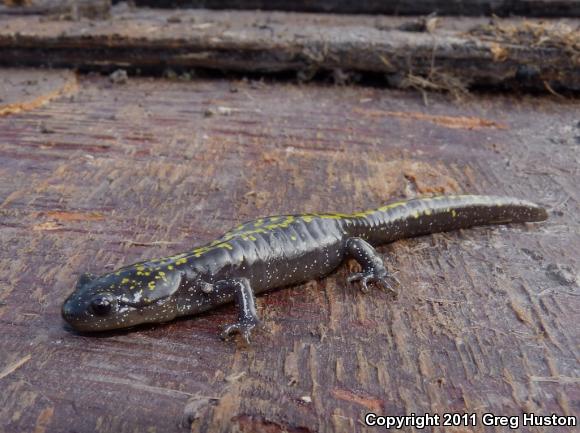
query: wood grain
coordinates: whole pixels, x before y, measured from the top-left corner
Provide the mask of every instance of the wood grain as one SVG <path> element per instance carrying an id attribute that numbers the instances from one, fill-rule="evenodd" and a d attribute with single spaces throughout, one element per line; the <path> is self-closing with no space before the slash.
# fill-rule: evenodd
<path id="1" fill-rule="evenodd" d="M 578 101 L 547 97 L 478 95 L 461 104 L 434 95 L 428 108 L 417 94 L 376 88 L 235 81 L 133 79 L 115 86 L 105 77 L 80 77 L 78 90 L 32 110 L 0 117 L 0 371 L 7 372 L 0 379 L 0 432 L 25 432 L 372 432 L 360 423 L 369 410 L 389 414 L 436 412 L 579 414 L 580 390 L 577 379 L 579 329 L 577 325 L 579 250 Z M 392 199 L 435 193 L 506 193 L 550 206 L 550 220 L 541 224 L 476 229 L 406 240 L 379 249 L 403 285 L 397 300 L 377 290 L 366 296 L 344 282 L 352 262 L 325 279 L 261 296 L 257 304 L 264 323 L 249 348 L 218 340 L 218 329 L 236 317 L 231 306 L 189 320 L 90 337 L 74 334 L 64 327 L 59 309 L 81 271 L 102 272 L 138 260 L 182 251 L 216 236 L 241 221 L 260 216 L 305 211 L 349 211 L 371 207 Z M 2 70 L 3 80 L 20 71 Z M 504 431 L 480 426 L 469 431 Z"/>
<path id="2" fill-rule="evenodd" d="M 39 69 L 20 69 L 11 73 L 0 76 L 0 116 L 5 116 L 25 111 L 30 111 L 48 103 L 53 99 L 62 97 L 73 93 L 77 91 L 77 80 L 76 76 L 72 71 L 60 70 L 50 71 Z"/>

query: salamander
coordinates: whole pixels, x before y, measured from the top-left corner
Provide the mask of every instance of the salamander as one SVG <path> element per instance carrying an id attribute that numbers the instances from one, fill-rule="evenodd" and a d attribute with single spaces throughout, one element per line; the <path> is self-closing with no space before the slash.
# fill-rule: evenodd
<path id="1" fill-rule="evenodd" d="M 348 257 L 360 263 L 361 271 L 350 275 L 348 282 L 358 282 L 365 293 L 371 283 L 392 291 L 395 280 L 373 247 L 401 239 L 482 225 L 544 221 L 547 217 L 547 210 L 533 203 L 510 197 L 469 195 L 448 195 L 393 202 L 377 209 L 349 214 L 331 213 L 272 216 L 243 223 L 214 241 L 186 252 L 169 257 L 139 262 L 100 276 L 81 274 L 74 291 L 63 304 L 62 317 L 76 330 L 82 332 L 107 330 L 130 327 L 145 323 L 167 322 L 179 316 L 194 315 L 233 301 L 238 305 L 238 320 L 223 329 L 223 339 L 239 333 L 247 342 L 251 331 L 259 322 L 255 304 L 255 295 L 275 288 L 292 285 L 325 276 L 334 270 Z"/>

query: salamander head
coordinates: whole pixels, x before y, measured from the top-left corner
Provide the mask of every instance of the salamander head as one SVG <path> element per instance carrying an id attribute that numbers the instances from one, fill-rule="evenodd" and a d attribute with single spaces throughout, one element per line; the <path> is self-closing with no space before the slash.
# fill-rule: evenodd
<path id="1" fill-rule="evenodd" d="M 167 272 L 157 269 L 143 269 L 143 265 L 139 264 L 128 267 L 116 272 L 97 277 L 84 273 L 79 279 L 74 292 L 67 298 L 62 307 L 62 318 L 76 330 L 81 332 L 100 331 L 130 327 L 139 324 L 172 320 L 176 316 L 175 309 L 175 300 L 171 295 L 178 289 L 181 281 L 181 273 L 177 271 Z"/>

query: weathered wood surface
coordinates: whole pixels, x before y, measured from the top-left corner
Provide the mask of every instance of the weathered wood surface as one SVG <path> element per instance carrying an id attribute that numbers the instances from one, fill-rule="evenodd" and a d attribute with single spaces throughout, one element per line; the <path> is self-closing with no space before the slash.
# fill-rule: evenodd
<path id="1" fill-rule="evenodd" d="M 450 15 L 489 15 L 506 16 L 515 15 L 541 17 L 580 17 L 580 1 L 576 0 L 457 0 L 453 1 L 445 0 L 369 0 L 135 0 L 136 5 L 155 7 L 185 7 L 227 9 L 252 9 L 348 13 L 373 13 L 410 15 L 435 13 Z"/>
<path id="2" fill-rule="evenodd" d="M 428 108 L 415 93 L 371 88 L 231 81 L 130 79 L 126 85 L 115 85 L 103 77 L 80 77 L 75 94 L 67 93 L 33 109 L 0 116 L 0 431 L 5 432 L 253 432 L 372 432 L 360 423 L 367 411 L 389 414 L 471 412 L 511 415 L 526 411 L 577 415 L 580 407 L 578 376 L 580 230 L 578 102 L 552 97 L 477 96 L 458 104 L 434 95 Z M 379 249 L 404 286 L 397 300 L 377 290 L 365 295 L 345 283 L 348 265 L 327 278 L 259 297 L 257 304 L 265 326 L 255 333 L 252 347 L 219 341 L 216 333 L 236 316 L 231 306 L 189 320 L 93 337 L 76 335 L 64 328 L 59 309 L 81 271 L 102 272 L 137 260 L 175 253 L 212 238 L 241 221 L 268 214 L 363 209 L 394 199 L 438 192 L 507 194 L 537 201 L 551 208 L 547 223 L 475 229 L 399 242 Z M 3 84 L 26 72 L 3 69 L 0 75 Z M 505 429 L 480 427 L 455 431 L 501 432 Z M 521 432 L 567 432 L 571 429 L 525 429 Z M 7 97 L 14 104 L 17 86 L 11 85 Z"/>
<path id="3" fill-rule="evenodd" d="M 16 73 L 12 72 L 3 75 L 0 84 L 0 116 L 3 116 L 33 110 L 48 103 L 53 99 L 75 93 L 78 89 L 78 81 L 75 73 L 67 70 L 55 70 L 49 71 L 41 69 L 27 69 L 25 70 L 20 70 Z"/>
<path id="4" fill-rule="evenodd" d="M 317 71 L 336 71 L 342 74 L 354 71 L 375 74 L 394 86 L 420 86 L 431 89 L 454 89 L 482 85 L 524 86 L 545 90 L 580 89 L 580 26 L 577 20 L 544 22 L 515 20 L 498 20 L 491 24 L 481 19 L 458 19 L 452 18 L 424 20 L 366 16 L 351 16 L 262 12 L 185 10 L 171 11 L 115 8 L 110 20 L 96 21 L 56 21 L 34 16 L 16 17 L 0 17 L 0 65 L 41 65 L 81 67 L 85 69 L 141 68 L 159 70 L 166 68 L 193 69 L 198 68 L 261 73 L 294 72 L 307 79 Z"/>
<path id="5" fill-rule="evenodd" d="M 58 16 L 59 18 L 74 19 L 87 18 L 96 19 L 108 17 L 111 7 L 111 0 L 0 0 L 0 15 L 27 15 L 32 14 L 50 16 Z"/>

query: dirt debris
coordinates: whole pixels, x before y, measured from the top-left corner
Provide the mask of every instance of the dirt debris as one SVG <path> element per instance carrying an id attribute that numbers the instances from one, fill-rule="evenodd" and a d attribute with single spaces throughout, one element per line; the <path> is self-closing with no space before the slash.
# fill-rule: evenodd
<path id="1" fill-rule="evenodd" d="M 525 20 L 520 23 L 509 22 L 492 19 L 489 24 L 478 26 L 469 32 L 470 35 L 475 36 L 482 40 L 488 40 L 504 44 L 529 46 L 534 47 L 541 47 L 562 49 L 569 53 L 574 63 L 580 64 L 580 24 L 575 26 L 560 22 L 534 22 Z"/>

